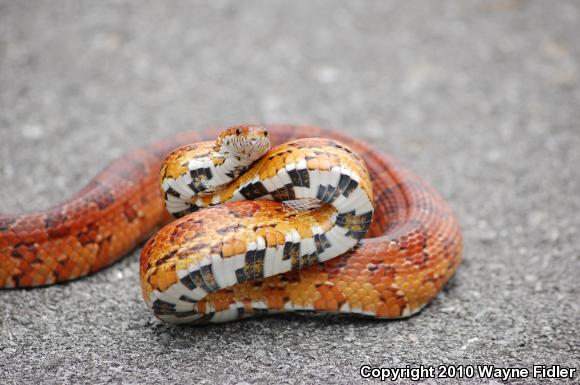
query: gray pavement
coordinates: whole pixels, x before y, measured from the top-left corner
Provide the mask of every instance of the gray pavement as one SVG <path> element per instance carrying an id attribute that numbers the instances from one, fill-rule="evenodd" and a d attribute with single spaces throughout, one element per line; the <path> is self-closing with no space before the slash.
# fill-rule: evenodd
<path id="1" fill-rule="evenodd" d="M 465 262 L 441 295 L 419 315 L 405 321 L 379 322 L 350 317 L 279 316 L 200 328 L 168 326 L 155 320 L 143 304 L 138 283 L 138 250 L 110 268 L 79 281 L 43 289 L 0 292 L 0 384 L 72 384 L 127 383 L 174 384 L 373 383 L 358 376 L 362 364 L 389 367 L 448 364 L 523 367 L 539 364 L 580 367 L 580 277 L 580 3 L 573 1 L 307 1 L 283 2 L 221 0 L 204 3 L 115 1 L 105 2 L 1 1 L 0 6 L 0 211 L 8 212 L 46 208 L 74 192 L 114 158 L 135 147 L 179 131 L 244 122 L 285 122 L 315 124 L 351 133 L 391 153 L 434 185 L 449 201 L 461 219 L 465 238 Z M 561 384 L 565 381 L 527 378 L 509 383 Z M 501 380 L 474 379 L 477 383 L 497 383 Z"/>

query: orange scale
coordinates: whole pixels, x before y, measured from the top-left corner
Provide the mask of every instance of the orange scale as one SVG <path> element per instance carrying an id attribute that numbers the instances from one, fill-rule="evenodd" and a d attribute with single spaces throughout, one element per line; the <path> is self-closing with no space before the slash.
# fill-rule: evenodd
<path id="1" fill-rule="evenodd" d="M 367 291 L 372 291 L 374 290 L 374 286 L 369 282 L 366 282 L 362 284 L 362 288 Z"/>
<path id="2" fill-rule="evenodd" d="M 213 302 L 213 304 L 216 312 L 217 311 L 223 311 L 228 309 L 230 304 L 223 300 L 217 300 Z"/>
<path id="3" fill-rule="evenodd" d="M 344 271 L 344 274 L 348 277 L 354 282 L 359 274 L 359 271 L 349 266 L 348 265 L 348 269 Z"/>
<path id="4" fill-rule="evenodd" d="M 388 316 L 393 317 L 399 317 L 401 314 L 401 309 L 398 305 L 394 304 L 396 305 L 389 305 L 387 311 Z"/>
<path id="5" fill-rule="evenodd" d="M 376 302 L 376 296 L 372 295 L 367 293 L 367 294 L 360 296 L 361 303 L 364 305 L 366 305 L 371 304 Z"/>
<path id="6" fill-rule="evenodd" d="M 332 294 L 333 292 L 334 298 L 335 300 L 339 302 L 343 302 L 346 300 L 346 296 L 341 292 L 337 289 L 333 289 Z"/>
<path id="7" fill-rule="evenodd" d="M 326 171 L 330 169 L 331 165 L 331 163 L 328 157 L 324 156 L 319 158 L 319 169 L 322 170 Z"/>
<path id="8" fill-rule="evenodd" d="M 302 297 L 306 300 L 314 301 L 315 300 L 322 298 L 322 297 L 318 291 L 314 290 L 310 289 L 312 290 L 305 290 L 303 293 Z"/>
<path id="9" fill-rule="evenodd" d="M 362 287 L 361 287 L 355 291 L 355 294 L 359 296 L 359 298 L 361 298 L 368 295 L 368 291 L 366 290 Z"/>
<path id="10" fill-rule="evenodd" d="M 353 292 L 347 296 L 349 302 L 360 302 L 360 298 L 358 294 L 359 293 Z"/>
<path id="11" fill-rule="evenodd" d="M 269 179 L 273 177 L 277 174 L 277 169 L 275 167 L 271 166 L 267 168 L 267 177 L 264 179 Z"/>
<path id="12" fill-rule="evenodd" d="M 382 293 L 388 291 L 388 290 L 390 287 L 391 286 L 384 281 L 386 280 L 383 280 L 375 285 L 374 284 L 374 288 L 377 292 Z"/>
<path id="13" fill-rule="evenodd" d="M 315 300 L 313 304 L 314 308 L 318 310 L 324 310 L 325 308 L 325 303 L 323 299 L 321 298 L 316 300 Z"/>
<path id="14" fill-rule="evenodd" d="M 394 294 L 389 290 L 387 290 L 380 293 L 380 297 L 384 300 L 383 301 L 387 302 L 393 299 L 394 298 Z"/>
<path id="15" fill-rule="evenodd" d="M 281 156 L 277 157 L 276 156 L 273 160 L 274 167 L 276 170 L 277 171 L 284 167 L 285 167 L 285 158 Z"/>
<path id="16" fill-rule="evenodd" d="M 321 297 L 326 301 L 334 300 L 335 298 L 334 293 L 333 293 L 329 290 L 326 291 L 321 293 Z"/>
<path id="17" fill-rule="evenodd" d="M 359 302 L 358 299 L 355 301 L 349 301 L 350 303 L 351 310 L 354 309 L 363 309 L 363 307 L 360 301 Z"/>
<path id="18" fill-rule="evenodd" d="M 268 171 L 267 167 L 260 167 L 258 174 L 259 174 L 259 179 L 262 181 L 266 179 L 268 179 Z"/>
<path id="19" fill-rule="evenodd" d="M 350 283 L 349 287 L 354 291 L 359 290 L 357 289 L 361 288 L 361 284 L 360 281 L 354 280 Z"/>
<path id="20" fill-rule="evenodd" d="M 390 305 L 398 305 L 398 298 L 393 297 L 389 297 L 389 298 L 385 300 L 386 303 Z"/>
<path id="21" fill-rule="evenodd" d="M 307 168 L 310 170 L 314 170 L 319 169 L 319 160 L 316 158 L 312 158 L 314 159 L 309 159 L 307 162 Z"/>
<path id="22" fill-rule="evenodd" d="M 37 272 L 35 272 L 32 277 L 32 280 L 33 284 L 37 285 L 43 282 L 44 282 L 44 278 L 42 274 L 40 274 Z"/>
<path id="23" fill-rule="evenodd" d="M 307 225 L 302 224 L 298 226 L 298 231 L 302 239 L 311 238 L 313 235 L 311 227 Z"/>
<path id="24" fill-rule="evenodd" d="M 368 284 L 369 273 L 370 272 L 362 270 L 364 271 L 360 271 L 358 275 L 355 278 L 355 282 L 359 284 L 359 286 L 363 287 L 366 284 Z"/>
<path id="25" fill-rule="evenodd" d="M 396 298 L 396 302 L 402 309 L 407 303 L 407 299 L 406 301 L 405 297 L 400 297 Z"/>
<path id="26" fill-rule="evenodd" d="M 28 286 L 33 285 L 35 279 L 33 275 L 29 274 L 22 276 L 19 281 L 19 284 L 22 285 L 26 285 Z"/>
<path id="27" fill-rule="evenodd" d="M 253 307 L 252 305 L 252 301 L 250 300 L 244 300 L 243 303 L 244 308 L 245 312 L 251 312 Z"/>
<path id="28" fill-rule="evenodd" d="M 274 294 L 266 295 L 266 302 L 268 307 L 272 309 L 282 309 L 284 305 L 282 297 L 278 294 Z"/>
<path id="29" fill-rule="evenodd" d="M 242 254 L 246 252 L 246 243 L 240 240 L 236 240 L 234 244 L 234 255 L 238 255 Z"/>
<path id="30" fill-rule="evenodd" d="M 285 234 L 282 232 L 278 231 L 277 233 L 276 231 L 276 236 L 277 244 L 280 245 L 284 245 L 285 243 Z"/>
<path id="31" fill-rule="evenodd" d="M 327 301 L 326 302 L 326 310 L 329 311 L 338 311 L 338 304 L 336 300 L 332 299 Z"/>
<path id="32" fill-rule="evenodd" d="M 331 165 L 332 167 L 336 166 L 340 166 L 341 164 L 341 160 L 339 156 L 335 156 L 333 157 L 332 157 L 330 161 L 331 161 Z"/>
<path id="33" fill-rule="evenodd" d="M 375 288 L 379 285 L 383 285 L 380 287 L 384 287 L 384 284 L 382 283 L 384 279 L 380 274 L 374 274 L 369 277 L 368 282 L 371 286 Z"/>
<path id="34" fill-rule="evenodd" d="M 30 262 L 25 260 L 20 260 L 19 264 L 18 265 L 18 269 L 23 272 L 30 270 Z"/>
<path id="35" fill-rule="evenodd" d="M 300 297 L 296 297 L 296 298 L 291 299 L 293 306 L 300 307 L 304 307 L 305 305 L 305 304 L 304 300 Z"/>
<path id="36" fill-rule="evenodd" d="M 276 241 L 276 236 L 274 232 L 268 229 L 269 230 L 264 230 L 261 235 L 265 238 L 267 247 L 272 247 L 276 246 L 277 242 Z"/>
<path id="37" fill-rule="evenodd" d="M 377 307 L 376 303 L 368 303 L 363 306 L 363 311 L 368 312 L 375 314 L 376 314 L 376 311 Z"/>

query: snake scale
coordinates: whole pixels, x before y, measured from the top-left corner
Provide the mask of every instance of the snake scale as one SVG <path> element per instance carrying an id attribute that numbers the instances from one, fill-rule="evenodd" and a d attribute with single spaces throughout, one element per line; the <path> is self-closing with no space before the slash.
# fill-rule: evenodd
<path id="1" fill-rule="evenodd" d="M 0 288 L 26 288 L 74 280 L 112 264 L 164 225 L 143 247 L 140 264 L 141 285 L 145 301 L 157 317 L 167 322 L 192 323 L 224 322 L 257 314 L 298 311 L 355 313 L 378 318 L 402 318 L 418 312 L 434 298 L 457 269 L 461 261 L 462 238 L 458 221 L 445 201 L 429 185 L 388 156 L 364 142 L 336 132 L 308 126 L 272 125 L 264 126 L 238 126 L 227 129 L 186 132 L 133 151 L 115 161 L 67 201 L 43 212 L 0 215 Z M 172 221 L 165 208 L 178 218 Z"/>

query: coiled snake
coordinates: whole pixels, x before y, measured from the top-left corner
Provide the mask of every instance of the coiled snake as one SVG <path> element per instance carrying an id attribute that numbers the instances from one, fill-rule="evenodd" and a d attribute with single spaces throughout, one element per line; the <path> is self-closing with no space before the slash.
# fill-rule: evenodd
<path id="1" fill-rule="evenodd" d="M 309 311 L 355 313 L 380 318 L 401 318 L 418 312 L 435 297 L 460 264 L 462 240 L 458 222 L 445 201 L 424 181 L 366 143 L 335 132 L 307 126 L 273 125 L 264 127 L 239 126 L 228 129 L 184 133 L 134 151 L 113 162 L 70 200 L 47 211 L 14 215 L 0 213 L 0 288 L 41 286 L 75 279 L 96 271 L 116 261 L 170 219 L 165 208 L 181 219 L 170 222 L 147 242 L 141 254 L 140 271 L 142 291 L 148 305 L 159 319 L 180 323 L 224 322 L 256 314 L 290 311 Z M 278 146 L 268 151 L 270 143 Z"/>

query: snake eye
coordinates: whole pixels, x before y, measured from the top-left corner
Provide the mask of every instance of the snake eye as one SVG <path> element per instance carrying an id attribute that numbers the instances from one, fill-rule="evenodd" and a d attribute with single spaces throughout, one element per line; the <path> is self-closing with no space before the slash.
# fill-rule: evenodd
<path id="1" fill-rule="evenodd" d="M 241 133 L 241 131 L 238 127 L 236 130 L 236 135 L 238 135 L 238 137 Z"/>
<path id="2" fill-rule="evenodd" d="M 266 131 L 264 131 L 264 136 L 267 137 L 268 136 L 268 132 Z"/>

